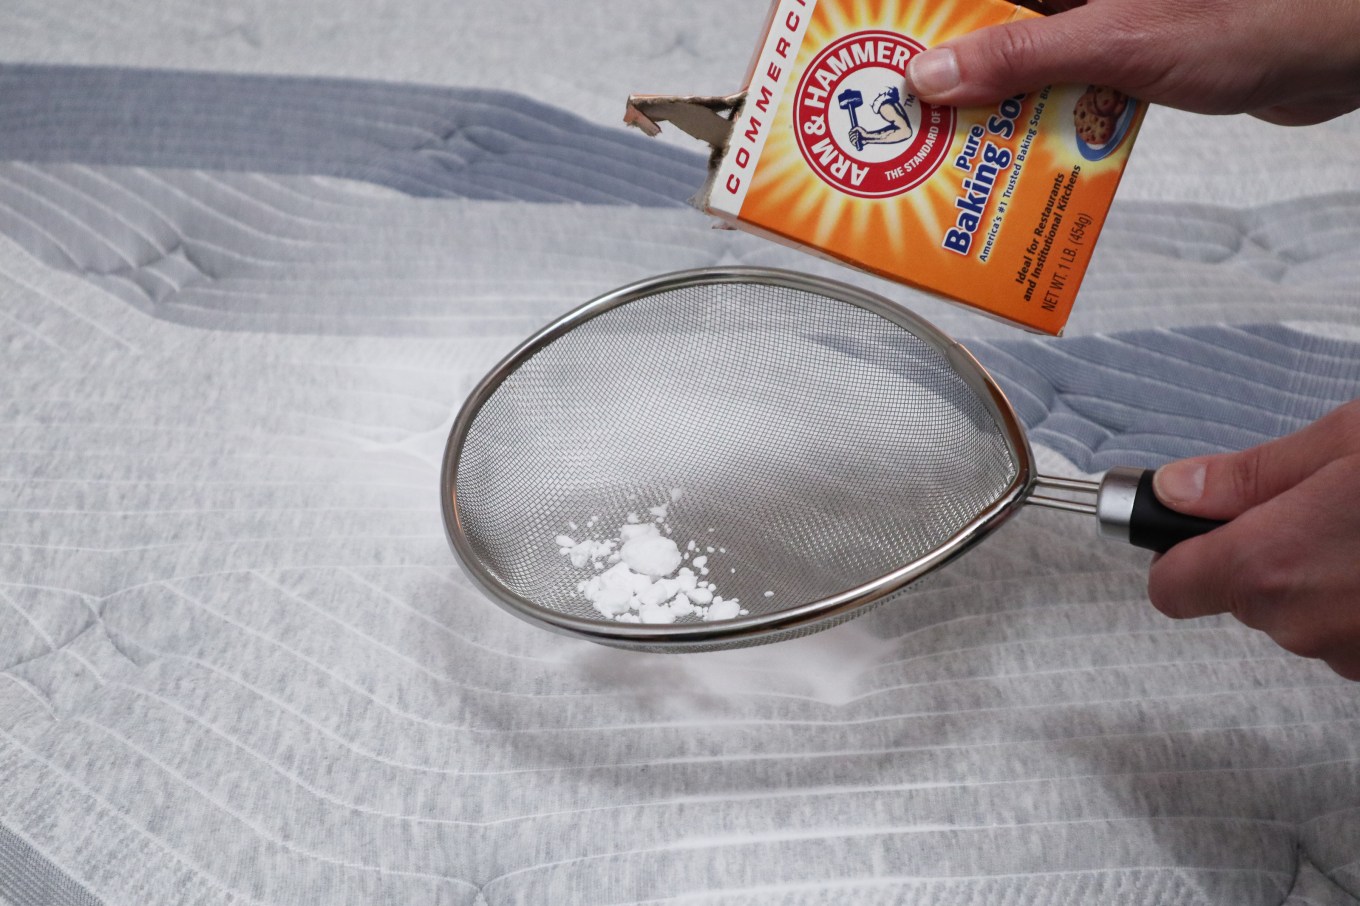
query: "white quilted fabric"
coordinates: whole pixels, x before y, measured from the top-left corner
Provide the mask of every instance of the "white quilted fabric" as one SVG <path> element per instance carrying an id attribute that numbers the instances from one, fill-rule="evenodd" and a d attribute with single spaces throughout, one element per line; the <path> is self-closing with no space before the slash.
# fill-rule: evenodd
<path id="1" fill-rule="evenodd" d="M 971 314 L 743 235 L 715 231 L 685 207 L 414 195 L 368 181 L 323 175 L 11 157 L 0 163 L 0 904 L 131 904 L 966 904 L 998 903 L 1356 904 L 1360 887 L 1360 690 L 1224 618 L 1171 624 L 1145 603 L 1145 554 L 1100 542 L 1077 516 L 1027 512 L 957 564 L 892 605 L 829 632 L 766 649 L 677 657 L 628 654 L 557 638 L 506 616 L 471 588 L 449 554 L 438 512 L 438 462 L 452 418 L 471 384 L 530 329 L 603 290 L 666 270 L 736 262 L 800 268 L 873 285 L 979 346 L 1041 434 L 1043 465 L 1064 474 L 1288 431 L 1360 387 L 1360 118 L 1294 131 L 1158 111 L 1148 120 L 1066 340 L 1046 345 Z M 563 107 L 600 131 L 614 128 L 629 90 L 729 91 L 739 80 L 765 4 L 505 0 L 485 6 L 425 0 L 397 4 L 12 0 L 0 14 L 0 62 L 355 79 L 501 91 Z M 608 195 L 627 188 L 566 168 L 550 178 Z M 42 106 L 0 121 L 14 143 L 44 118 Z M 391 107 L 353 107 L 354 122 L 399 123 Z M 335 81 L 340 98 L 368 90 Z"/>

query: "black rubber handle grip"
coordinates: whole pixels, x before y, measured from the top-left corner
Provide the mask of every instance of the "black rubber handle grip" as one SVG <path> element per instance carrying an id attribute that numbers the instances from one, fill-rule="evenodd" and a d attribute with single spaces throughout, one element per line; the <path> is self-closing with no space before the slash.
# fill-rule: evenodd
<path id="1" fill-rule="evenodd" d="M 1182 514 L 1163 505 L 1156 497 L 1152 486 L 1154 470 L 1145 470 L 1139 480 L 1129 523 L 1129 542 L 1135 546 L 1160 553 L 1164 552 L 1182 541 L 1208 532 L 1224 524 L 1223 522 Z"/>

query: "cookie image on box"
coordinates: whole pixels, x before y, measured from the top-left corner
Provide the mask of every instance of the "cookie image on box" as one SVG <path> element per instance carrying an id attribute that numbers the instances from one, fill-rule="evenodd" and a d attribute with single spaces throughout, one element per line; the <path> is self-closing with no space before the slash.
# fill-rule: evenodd
<path id="1" fill-rule="evenodd" d="M 1079 98 L 1074 108 L 1074 124 L 1077 136 L 1087 145 L 1098 146 L 1107 143 L 1114 134 L 1116 120 L 1114 116 L 1105 115 L 1098 111 L 1094 94 L 1089 91 Z"/>
<path id="2" fill-rule="evenodd" d="M 1117 117 L 1127 108 L 1128 99 L 1126 95 L 1111 88 L 1103 86 L 1092 86 L 1088 89 L 1095 111 L 1104 116 Z"/>
<path id="3" fill-rule="evenodd" d="M 1123 143 L 1138 118 L 1139 104 L 1137 100 L 1106 86 L 1088 85 L 1072 106 L 1073 127 L 1078 153 L 1087 160 L 1098 161 L 1110 157 Z"/>

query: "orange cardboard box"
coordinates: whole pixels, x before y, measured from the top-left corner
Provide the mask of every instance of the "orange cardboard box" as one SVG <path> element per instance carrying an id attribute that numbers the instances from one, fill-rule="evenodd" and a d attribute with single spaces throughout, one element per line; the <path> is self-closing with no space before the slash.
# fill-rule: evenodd
<path id="1" fill-rule="evenodd" d="M 1054 86 L 983 108 L 953 108 L 925 104 L 908 93 L 903 76 L 910 59 L 927 48 L 970 30 L 1038 14 L 1003 0 L 901 0 L 776 0 L 743 92 L 724 99 L 633 97 L 628 120 L 652 132 L 665 119 L 715 145 L 708 182 L 694 201 L 701 209 L 736 227 L 789 243 L 893 280 L 917 286 L 1035 331 L 1057 335 L 1066 323 L 1145 110 L 1141 102 L 1097 86 Z"/>

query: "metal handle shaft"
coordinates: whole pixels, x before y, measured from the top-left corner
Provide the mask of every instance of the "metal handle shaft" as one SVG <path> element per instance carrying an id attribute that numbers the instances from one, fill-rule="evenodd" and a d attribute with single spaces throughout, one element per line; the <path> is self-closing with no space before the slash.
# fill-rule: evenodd
<path id="1" fill-rule="evenodd" d="M 1157 500 L 1152 487 L 1153 470 L 1118 467 L 1108 471 L 1099 483 L 1077 479 L 1060 479 L 1038 476 L 1028 502 L 1050 508 L 1096 515 L 1101 535 L 1153 551 L 1164 552 L 1180 542 L 1218 528 L 1222 522 L 1187 515 L 1170 509 Z"/>

